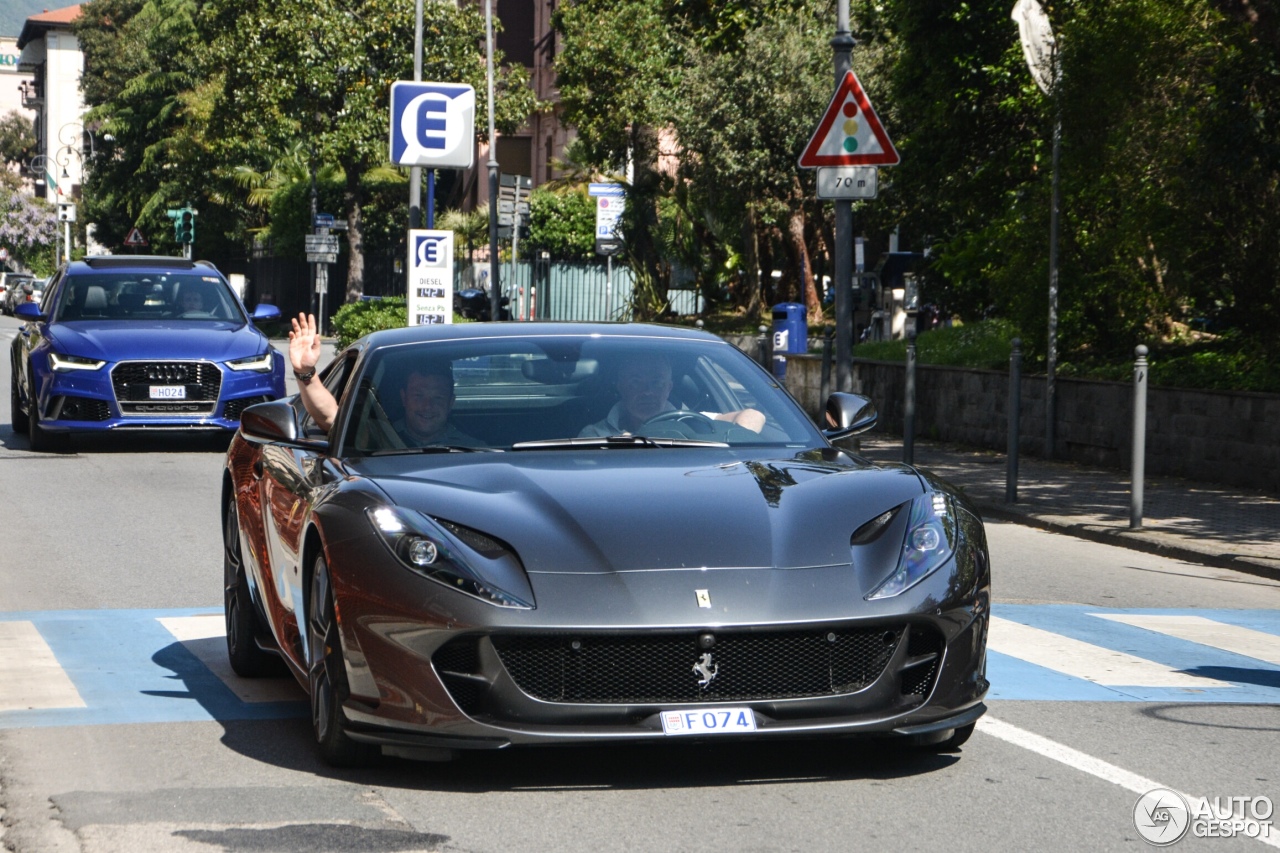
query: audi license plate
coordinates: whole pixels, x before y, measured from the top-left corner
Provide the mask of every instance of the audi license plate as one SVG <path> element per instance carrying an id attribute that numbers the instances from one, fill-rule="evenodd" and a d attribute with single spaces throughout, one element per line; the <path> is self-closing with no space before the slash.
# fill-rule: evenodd
<path id="1" fill-rule="evenodd" d="M 185 399 L 186 395 L 186 385 L 178 385 L 176 386 L 150 386 L 150 399 L 155 400 L 178 400 Z"/>
<path id="2" fill-rule="evenodd" d="M 755 716 L 750 708 L 719 708 L 707 710 L 664 711 L 660 715 L 665 735 L 689 735 L 751 732 L 756 731 Z"/>

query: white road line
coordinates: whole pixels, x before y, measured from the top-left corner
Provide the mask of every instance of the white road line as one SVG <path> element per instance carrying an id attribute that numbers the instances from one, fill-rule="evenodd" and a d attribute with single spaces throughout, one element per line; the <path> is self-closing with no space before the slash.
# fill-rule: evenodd
<path id="1" fill-rule="evenodd" d="M 1126 789 L 1139 795 L 1161 788 L 1178 792 L 1196 809 L 1207 809 L 1207 801 L 1202 797 L 1193 796 L 1167 785 L 1136 774 L 1052 740 L 986 715 L 978 720 L 976 726 L 977 730 Z M 1268 828 L 1257 840 L 1270 846 L 1280 848 L 1280 840 L 1275 832 Z M 1244 795 L 1249 792 L 1237 792 Z"/>
<path id="2" fill-rule="evenodd" d="M 85 707 L 85 703 L 74 685 L 33 623 L 28 621 L 0 621 L 0 686 L 0 711 Z"/>
<path id="3" fill-rule="evenodd" d="M 306 697 L 293 677 L 244 679 L 234 673 L 227 658 L 224 615 L 219 614 L 184 617 L 162 617 L 157 620 L 234 693 L 243 701 L 252 703 L 267 702 L 296 701 Z"/>
<path id="4" fill-rule="evenodd" d="M 1126 624 L 1220 649 L 1280 666 L 1280 636 L 1233 625 L 1194 615 L 1151 615 L 1096 613 L 1090 615 Z"/>
<path id="5" fill-rule="evenodd" d="M 1083 642 L 1066 636 L 997 617 L 991 617 L 987 647 L 997 652 L 1065 674 L 1102 685 L 1144 687 L 1190 688 L 1197 689 L 1234 687 L 1230 683 L 1192 675 L 1153 661 Z"/>

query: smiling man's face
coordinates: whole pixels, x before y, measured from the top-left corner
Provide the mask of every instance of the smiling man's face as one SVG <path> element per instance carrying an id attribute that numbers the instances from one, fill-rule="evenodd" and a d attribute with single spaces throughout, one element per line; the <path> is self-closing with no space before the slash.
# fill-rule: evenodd
<path id="1" fill-rule="evenodd" d="M 665 360 L 636 360 L 627 361 L 619 371 L 618 388 L 625 417 L 629 422 L 622 425 L 630 428 L 638 426 L 663 411 L 672 388 L 671 367 Z"/>

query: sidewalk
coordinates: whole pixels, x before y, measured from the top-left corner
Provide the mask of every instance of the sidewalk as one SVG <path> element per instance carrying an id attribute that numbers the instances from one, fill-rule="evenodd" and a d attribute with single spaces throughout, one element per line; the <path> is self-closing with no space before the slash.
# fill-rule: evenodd
<path id="1" fill-rule="evenodd" d="M 914 463 L 959 486 L 988 518 L 1010 520 L 1094 540 L 1155 553 L 1200 564 L 1233 569 L 1280 581 L 1280 496 L 1169 477 L 1146 477 L 1141 529 L 1130 529 L 1131 485 L 1128 473 L 1020 455 L 1016 503 L 1006 503 L 1007 456 L 1003 454 L 919 440 L 914 443 Z M 878 462 L 902 462 L 902 439 L 872 433 L 861 438 L 862 454 Z"/>

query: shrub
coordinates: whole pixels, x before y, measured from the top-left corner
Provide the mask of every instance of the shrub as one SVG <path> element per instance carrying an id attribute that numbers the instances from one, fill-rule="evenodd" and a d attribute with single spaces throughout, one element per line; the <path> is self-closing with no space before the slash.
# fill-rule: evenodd
<path id="1" fill-rule="evenodd" d="M 331 328 L 337 339 L 337 348 L 341 349 L 358 339 L 373 332 L 393 328 L 404 328 L 407 324 L 407 300 L 403 297 L 384 297 L 386 298 L 354 302 L 343 305 L 332 317 Z"/>
<path id="2" fill-rule="evenodd" d="M 403 328 L 408 325 L 407 302 L 406 297 L 382 297 L 345 304 L 331 318 L 331 330 L 336 339 L 336 345 L 339 350 L 366 335 L 386 329 Z M 474 322 L 454 312 L 452 323 Z"/>

